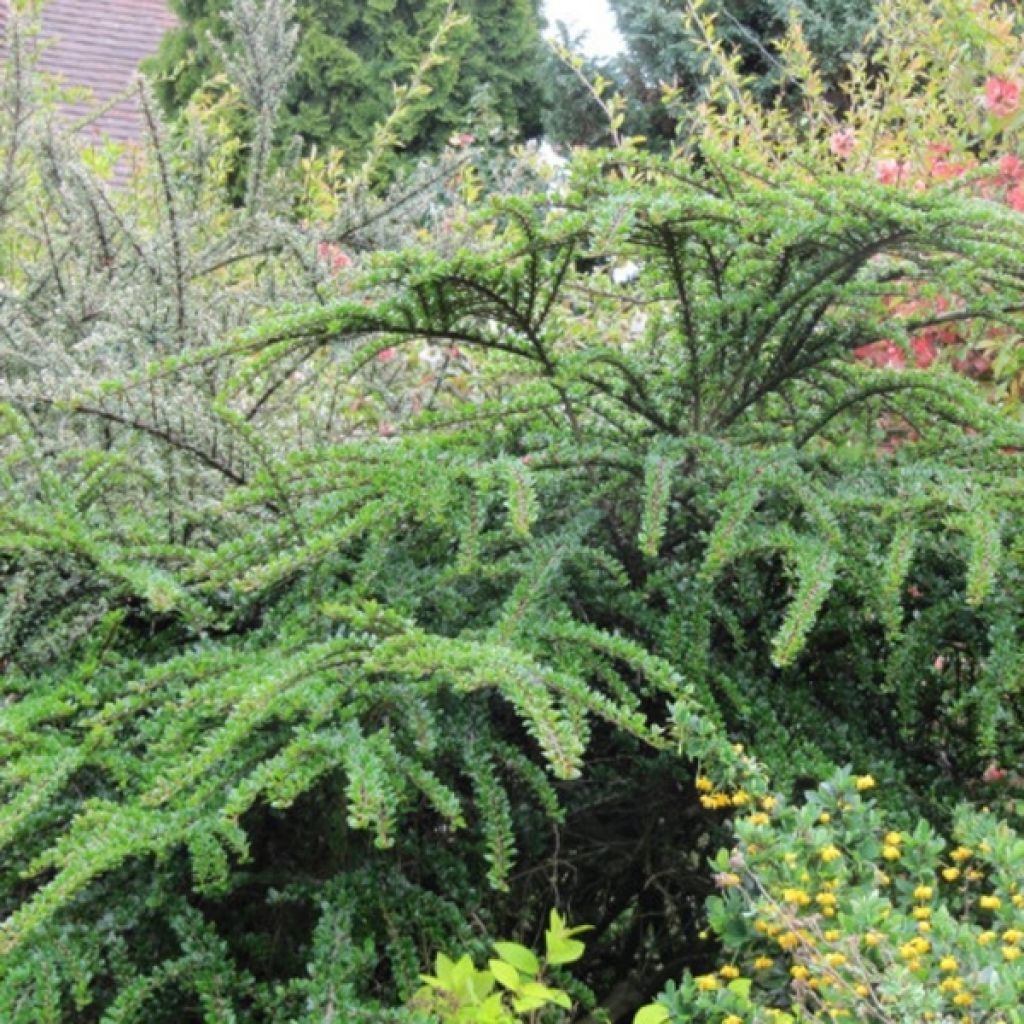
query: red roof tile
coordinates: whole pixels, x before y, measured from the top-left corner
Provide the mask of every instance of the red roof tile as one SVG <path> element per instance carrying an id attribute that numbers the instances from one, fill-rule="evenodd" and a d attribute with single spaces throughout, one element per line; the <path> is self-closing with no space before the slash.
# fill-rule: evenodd
<path id="1" fill-rule="evenodd" d="M 67 114 L 75 119 L 86 116 L 128 89 L 142 60 L 155 52 L 164 33 L 176 23 L 165 0 L 47 0 L 42 9 L 42 35 L 49 42 L 40 61 L 40 69 L 57 76 L 68 86 L 84 86 L 92 92 L 90 99 L 64 105 Z M 142 135 L 142 120 L 136 99 L 127 98 L 100 114 L 89 130 L 123 142 L 137 141 Z M 5 29 L 9 0 L 0 0 L 0 32 Z"/>

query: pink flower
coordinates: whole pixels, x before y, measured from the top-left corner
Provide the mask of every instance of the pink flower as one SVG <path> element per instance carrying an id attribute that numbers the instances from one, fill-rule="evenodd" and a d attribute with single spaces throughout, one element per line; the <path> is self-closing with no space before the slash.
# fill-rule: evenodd
<path id="1" fill-rule="evenodd" d="M 883 159 L 876 162 L 876 177 L 879 182 L 887 185 L 899 183 L 902 178 L 909 168 L 905 161 L 900 161 L 893 159 Z"/>
<path id="2" fill-rule="evenodd" d="M 1004 117 L 1013 113 L 1018 108 L 1020 97 L 1020 86 L 1012 80 L 992 76 L 988 78 L 985 84 L 985 93 L 984 102 L 987 109 L 998 117 Z"/>
<path id="3" fill-rule="evenodd" d="M 1019 181 L 1024 174 L 1024 163 L 1015 154 L 1006 154 L 999 161 L 999 169 L 1002 176 L 1009 181 Z"/>
<path id="4" fill-rule="evenodd" d="M 1008 773 L 1006 769 L 1000 767 L 993 762 L 987 766 L 982 775 L 982 780 L 988 783 L 999 782 L 1006 778 Z"/>
<path id="5" fill-rule="evenodd" d="M 469 133 L 454 133 L 449 140 L 449 145 L 455 148 L 464 148 L 475 142 L 475 136 Z"/>
<path id="6" fill-rule="evenodd" d="M 352 257 L 336 244 L 329 242 L 319 242 L 317 248 L 318 258 L 326 265 L 332 274 L 336 274 L 343 269 L 347 269 L 353 265 Z"/>
<path id="7" fill-rule="evenodd" d="M 1011 208 L 1019 212 L 1024 212 L 1024 186 L 1018 184 L 1006 192 L 1006 201 Z"/>
<path id="8" fill-rule="evenodd" d="M 934 659 L 933 667 L 936 672 L 942 672 L 946 665 L 946 660 L 944 656 L 940 655 Z"/>
<path id="9" fill-rule="evenodd" d="M 387 363 L 393 360 L 397 354 L 397 350 L 393 347 L 388 347 L 378 352 L 375 359 L 380 363 Z"/>
<path id="10" fill-rule="evenodd" d="M 831 152 L 840 159 L 845 159 L 851 155 L 855 148 L 856 144 L 856 135 L 852 128 L 848 127 L 844 127 L 836 131 L 830 136 L 829 145 Z"/>

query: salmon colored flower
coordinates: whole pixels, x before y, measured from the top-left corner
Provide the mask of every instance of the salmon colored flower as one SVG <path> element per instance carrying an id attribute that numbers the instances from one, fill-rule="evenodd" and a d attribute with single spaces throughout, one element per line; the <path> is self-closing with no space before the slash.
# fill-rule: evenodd
<path id="1" fill-rule="evenodd" d="M 876 177 L 879 182 L 886 185 L 899 183 L 908 171 L 908 166 L 906 162 L 893 159 L 883 159 L 876 162 Z"/>
<path id="2" fill-rule="evenodd" d="M 1024 175 L 1024 164 L 1016 154 L 1006 154 L 999 161 L 999 170 L 1002 176 L 1009 181 L 1019 181 Z"/>
<path id="3" fill-rule="evenodd" d="M 1013 80 L 993 76 L 988 78 L 985 84 L 984 104 L 988 110 L 998 117 L 1005 117 L 1015 112 L 1018 107 L 1020 99 L 1020 86 Z"/>

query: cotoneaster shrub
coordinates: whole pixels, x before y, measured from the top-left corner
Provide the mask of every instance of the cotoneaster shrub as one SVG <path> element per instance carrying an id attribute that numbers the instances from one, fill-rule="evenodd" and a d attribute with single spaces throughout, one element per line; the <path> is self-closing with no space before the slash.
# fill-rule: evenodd
<path id="1" fill-rule="evenodd" d="M 960 297 L 963 323 L 1003 323 L 1020 302 L 1020 215 L 972 194 L 901 190 L 838 168 L 722 145 L 712 132 L 688 153 L 661 159 L 628 149 L 579 155 L 565 191 L 495 196 L 467 211 L 457 193 L 431 193 L 388 252 L 335 230 L 306 233 L 312 207 L 300 208 L 293 262 L 274 248 L 234 261 L 232 245 L 266 226 L 268 213 L 185 207 L 192 178 L 172 163 L 154 172 L 165 199 L 151 237 L 99 216 L 113 265 L 105 268 L 95 229 L 69 216 L 63 248 L 80 287 L 26 259 L 20 308 L 37 311 L 40 367 L 5 369 L 0 561 L 3 637 L 0 1004 L 11 1021 L 409 1021 L 420 975 L 441 950 L 481 957 L 494 939 L 524 941 L 551 906 L 594 927 L 572 996 L 624 1020 L 674 978 L 715 969 L 716 948 L 697 944 L 712 879 L 705 860 L 729 835 L 721 813 L 772 793 L 733 744 L 746 743 L 782 791 L 797 793 L 844 761 L 874 778 L 891 811 L 943 822 L 990 768 L 1020 761 L 1020 429 L 962 376 L 938 364 L 916 372 L 862 364 L 856 350 L 894 336 L 892 304 L 927 287 Z M 368 196 L 331 210 L 334 188 L 308 165 L 313 195 L 337 217 L 394 213 Z M 885 416 L 913 422 L 918 439 L 885 451 Z M 67 296 L 91 297 L 101 316 L 67 317 Z M 480 179 L 454 154 L 468 196 Z M 697 765 L 719 788 L 694 791 Z"/>

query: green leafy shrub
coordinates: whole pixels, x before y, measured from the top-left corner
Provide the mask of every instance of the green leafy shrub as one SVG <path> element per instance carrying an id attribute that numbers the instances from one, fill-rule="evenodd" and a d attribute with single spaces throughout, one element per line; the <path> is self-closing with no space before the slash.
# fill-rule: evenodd
<path id="1" fill-rule="evenodd" d="M 579 155 L 565 191 L 509 194 L 531 175 L 511 160 L 489 172 L 508 179 L 485 204 L 463 205 L 489 171 L 452 152 L 414 193 L 374 199 L 362 175 L 339 193 L 327 163 L 274 168 L 237 208 L 216 140 L 238 146 L 217 109 L 196 108 L 183 129 L 199 132 L 178 163 L 158 140 L 133 218 L 77 162 L 36 135 L 13 162 L 34 172 L 3 226 L 19 265 L 2 308 L 5 335 L 33 342 L 4 350 L 0 479 L 0 843 L 0 1006 L 13 1021 L 409 1021 L 422 967 L 441 949 L 462 949 L 477 963 L 495 936 L 524 937 L 552 903 L 595 925 L 574 997 L 622 1020 L 689 967 L 708 974 L 717 950 L 697 943 L 711 880 L 705 858 L 728 834 L 721 814 L 770 796 L 766 778 L 736 743 L 754 751 L 778 789 L 796 792 L 851 759 L 877 779 L 888 810 L 945 821 L 957 799 L 1020 758 L 1020 427 L 950 368 L 873 368 L 854 358 L 858 348 L 896 337 L 890 304 L 923 286 L 964 297 L 955 314 L 966 325 L 1011 324 L 1020 305 L 1020 216 L 1002 203 L 955 191 L 903 191 L 826 164 L 731 146 L 720 123 L 690 153 L 658 158 L 630 149 Z M 886 416 L 914 423 L 917 440 L 886 449 Z M 209 161 L 222 170 L 217 203 L 201 203 Z M 602 266 L 633 267 L 632 280 L 609 280 Z M 698 765 L 713 789 L 693 791 Z M 459 192 L 435 186 L 458 172 Z"/>
<path id="2" fill-rule="evenodd" d="M 545 955 L 542 962 L 529 948 L 513 942 L 495 942 L 494 947 L 497 957 L 489 959 L 487 968 L 477 970 L 467 954 L 454 962 L 441 953 L 436 957 L 435 975 L 423 975 L 424 986 L 413 997 L 412 1006 L 435 1015 L 445 1024 L 511 1024 L 524 1019 L 535 1020 L 538 1011 L 550 1006 L 570 1010 L 572 1002 L 568 993 L 545 983 L 545 973 L 548 969 L 575 962 L 584 954 L 584 944 L 573 937 L 587 930 L 587 926 L 569 927 L 556 910 L 552 910 L 545 936 Z"/>
<path id="3" fill-rule="evenodd" d="M 964 806 L 957 814 L 950 843 L 922 820 L 910 830 L 901 828 L 868 797 L 870 777 L 853 777 L 847 771 L 839 772 L 796 804 L 772 797 L 735 820 L 736 844 L 715 858 L 720 895 L 709 900 L 708 923 L 721 941 L 725 962 L 717 971 L 687 978 L 638 1017 L 652 1022 L 736 1019 L 747 1021 L 838 1020 L 1019 1020 L 1019 998 L 1024 984 L 1024 894 L 1019 886 L 1024 844 L 1015 830 L 991 813 Z"/>

